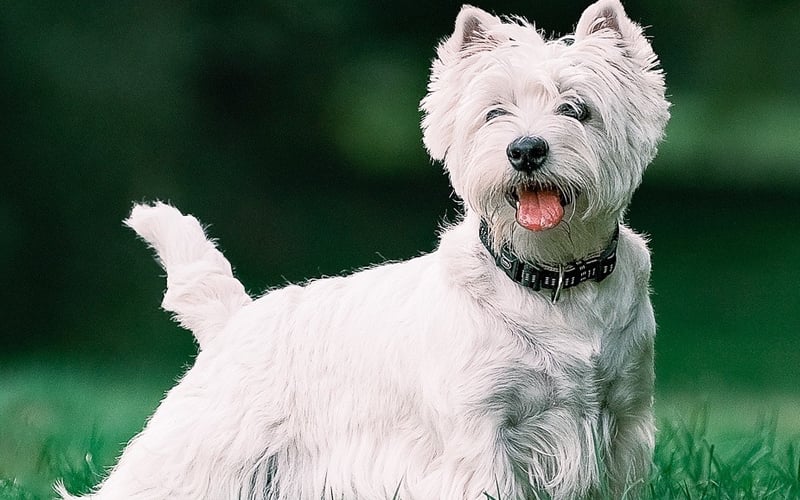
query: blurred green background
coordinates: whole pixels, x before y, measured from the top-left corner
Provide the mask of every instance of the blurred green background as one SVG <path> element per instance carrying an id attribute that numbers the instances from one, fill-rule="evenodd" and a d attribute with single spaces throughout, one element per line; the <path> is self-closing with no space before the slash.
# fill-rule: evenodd
<path id="1" fill-rule="evenodd" d="M 249 290 L 255 294 L 269 287 L 433 250 L 440 222 L 456 218 L 458 209 L 440 165 L 432 165 L 422 148 L 418 108 L 437 40 L 451 32 L 459 2 L 277 1 L 252 2 L 1 2 L 0 9 L 0 128 L 3 176 L 0 185 L 0 251 L 2 322 L 0 333 L 0 477 L 23 477 L 49 449 L 68 446 L 47 441 L 52 434 L 113 441 L 112 448 L 131 437 L 195 353 L 191 338 L 158 309 L 164 281 L 148 250 L 121 223 L 134 200 L 169 200 L 207 223 Z M 674 112 L 665 141 L 629 211 L 630 225 L 652 236 L 654 301 L 659 325 L 657 363 L 659 414 L 679 418 L 705 402 L 721 435 L 748 426 L 763 412 L 778 412 L 778 428 L 784 437 L 800 434 L 800 47 L 799 1 L 627 1 L 629 16 L 645 25 L 665 69 Z M 587 1 L 478 1 L 478 5 L 497 14 L 522 14 L 550 33 L 569 33 Z"/>

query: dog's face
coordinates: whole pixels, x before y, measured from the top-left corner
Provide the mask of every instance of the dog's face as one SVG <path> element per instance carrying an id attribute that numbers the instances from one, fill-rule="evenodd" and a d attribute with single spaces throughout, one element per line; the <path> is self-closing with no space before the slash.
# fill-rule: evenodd
<path id="1" fill-rule="evenodd" d="M 479 9 L 465 6 L 457 17 L 455 33 L 440 45 L 433 65 L 428 95 L 422 100 L 424 141 L 432 157 L 445 163 L 456 193 L 462 198 L 468 210 L 476 211 L 493 225 L 507 228 L 507 239 L 513 231 L 544 231 L 577 219 L 586 220 L 599 215 L 619 217 L 640 182 L 644 169 L 654 156 L 669 115 L 662 72 L 657 67 L 658 62 L 640 27 L 628 19 L 617 0 L 601 0 L 584 11 L 573 36 L 545 41 L 532 26 L 519 19 L 505 22 Z"/>

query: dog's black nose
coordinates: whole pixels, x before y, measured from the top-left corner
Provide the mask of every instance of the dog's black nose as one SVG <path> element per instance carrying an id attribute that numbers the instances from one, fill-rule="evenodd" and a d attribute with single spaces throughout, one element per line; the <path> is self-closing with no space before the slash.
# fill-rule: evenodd
<path id="1" fill-rule="evenodd" d="M 521 172 L 530 173 L 540 168 L 546 159 L 549 149 L 548 143 L 543 138 L 536 136 L 525 136 L 516 139 L 507 146 L 507 156 L 513 168 Z"/>

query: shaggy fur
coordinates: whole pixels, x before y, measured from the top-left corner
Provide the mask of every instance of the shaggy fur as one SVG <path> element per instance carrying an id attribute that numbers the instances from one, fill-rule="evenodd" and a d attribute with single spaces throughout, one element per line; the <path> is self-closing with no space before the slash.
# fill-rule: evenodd
<path id="1" fill-rule="evenodd" d="M 641 28 L 627 17 L 618 0 L 601 0 L 584 11 L 572 40 L 548 40 L 522 19 L 503 20 L 466 5 L 457 17 L 455 32 L 439 46 L 427 95 L 422 102 L 424 141 L 432 157 L 443 162 L 466 212 L 461 222 L 443 232 L 437 251 L 411 260 L 278 289 L 252 300 L 233 276 L 228 262 L 208 239 L 198 221 L 162 203 L 136 206 L 126 223 L 154 248 L 168 275 L 163 306 L 196 335 L 200 348 L 195 364 L 166 396 L 144 429 L 128 445 L 108 477 L 90 497 L 97 499 L 387 499 L 480 499 L 586 498 L 606 493 L 619 498 L 647 478 L 654 438 L 652 411 L 654 318 L 648 295 L 650 260 L 644 240 L 622 224 L 616 271 L 602 282 L 587 282 L 565 291 L 554 305 L 548 291 L 536 291 L 514 284 L 498 267 L 478 238 L 480 219 L 486 220 L 495 246 L 508 245 L 521 260 L 558 265 L 599 252 L 609 240 L 661 139 L 668 115 L 663 76 Z M 507 193 L 531 185 L 555 186 L 569 197 L 562 222 L 550 229 L 534 232 L 519 225 Z M 510 168 L 506 147 L 518 137 L 535 134 L 546 139 L 551 149 L 541 168 L 527 174 Z M 590 117 L 579 121 L 563 109 L 585 101 Z"/>

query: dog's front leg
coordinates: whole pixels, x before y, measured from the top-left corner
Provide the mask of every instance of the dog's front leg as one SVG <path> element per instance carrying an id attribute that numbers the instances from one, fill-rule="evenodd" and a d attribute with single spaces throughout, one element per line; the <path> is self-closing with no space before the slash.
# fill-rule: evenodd
<path id="1" fill-rule="evenodd" d="M 654 370 L 653 363 L 655 322 L 649 298 L 645 296 L 638 304 L 629 324 L 620 334 L 617 344 L 625 345 L 624 362 L 611 377 L 611 382 L 607 389 L 604 417 L 607 436 L 605 462 L 609 486 L 615 497 L 620 497 L 627 491 L 628 498 L 646 482 L 651 467 L 655 430 L 652 406 L 652 398 L 654 386 Z"/>

